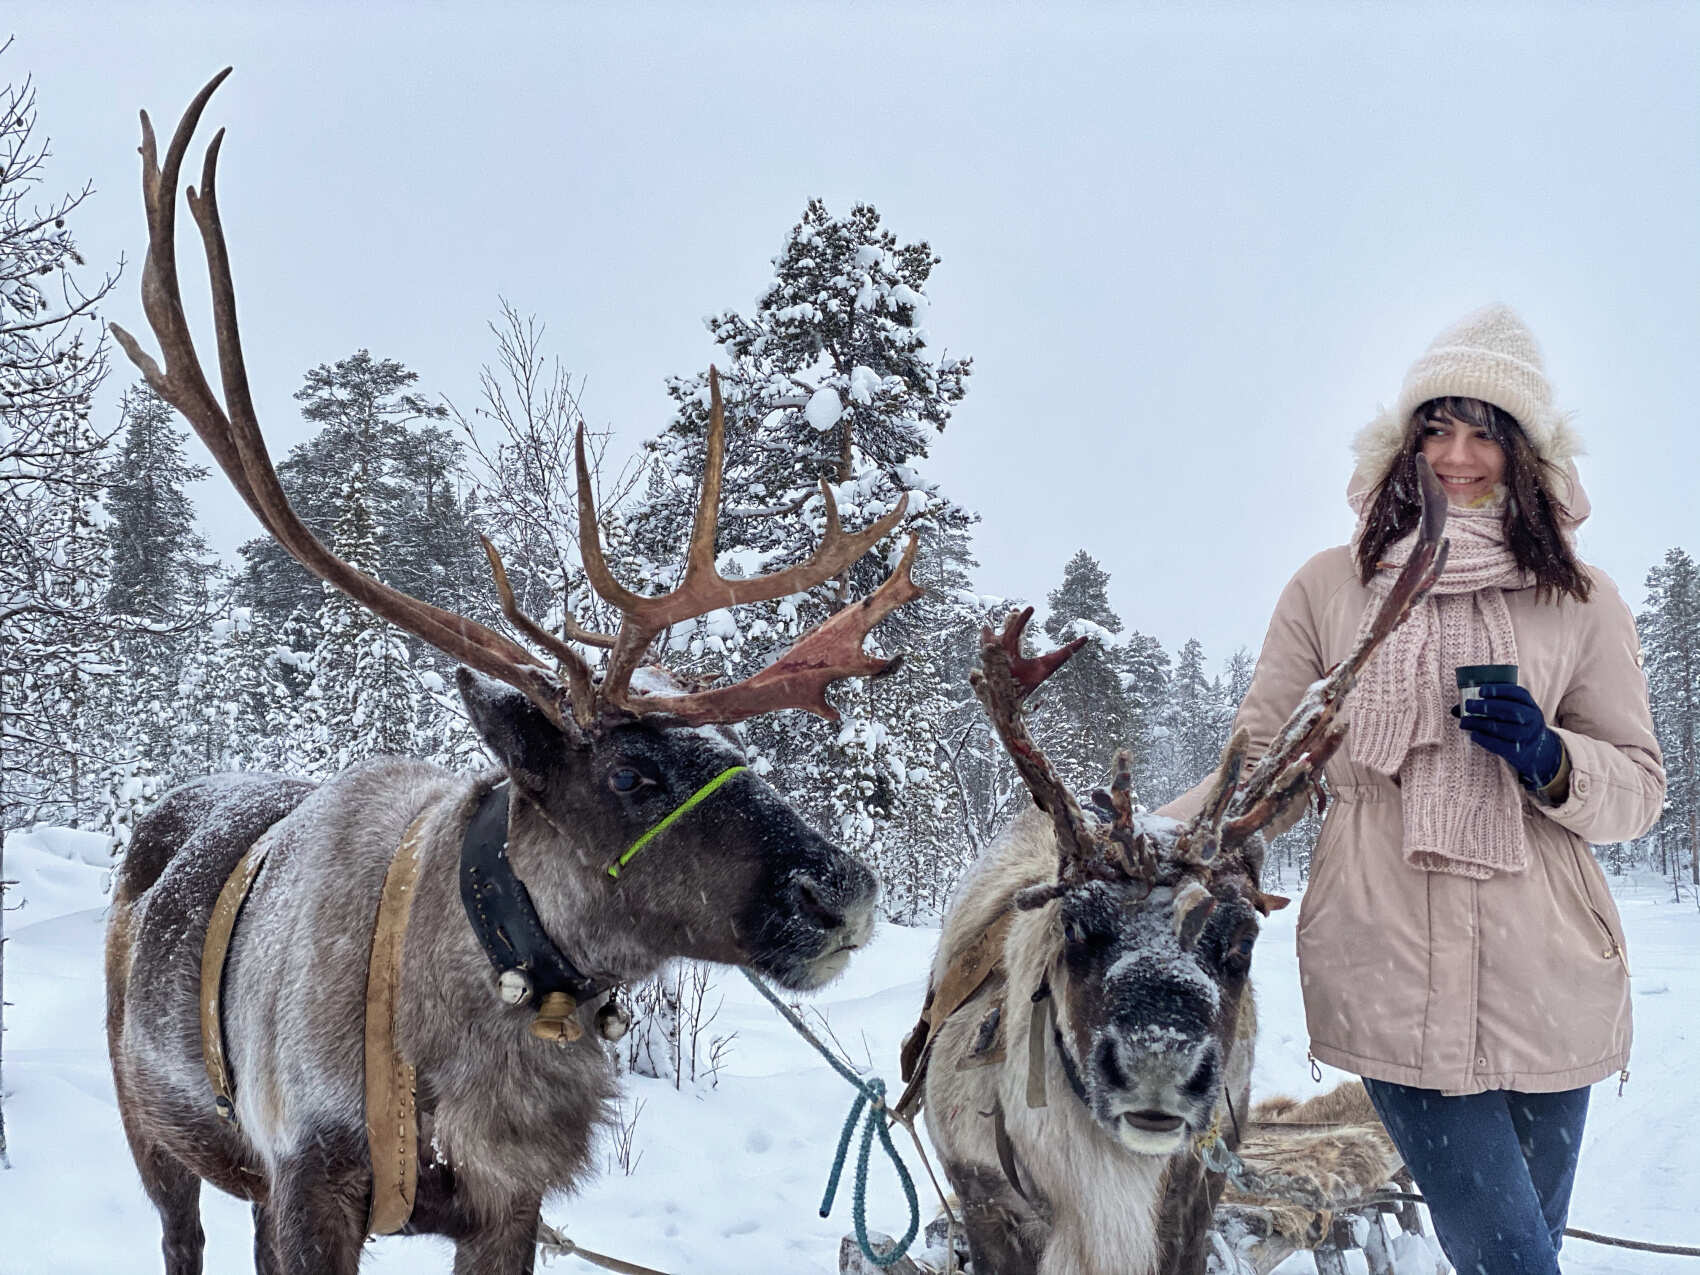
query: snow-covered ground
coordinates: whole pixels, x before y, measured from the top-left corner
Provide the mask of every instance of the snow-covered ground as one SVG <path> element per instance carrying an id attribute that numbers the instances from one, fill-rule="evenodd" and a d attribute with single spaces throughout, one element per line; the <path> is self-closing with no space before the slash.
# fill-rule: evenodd
<path id="1" fill-rule="evenodd" d="M 738 1033 L 717 1089 L 679 1092 L 663 1081 L 630 1080 L 626 1111 L 639 1104 L 629 1176 L 613 1165 L 579 1197 L 549 1200 L 546 1217 L 585 1247 L 682 1275 L 830 1275 L 849 1220 L 849 1182 L 830 1221 L 816 1216 L 822 1189 L 851 1092 L 736 974 L 726 973 L 717 985 L 726 1002 L 713 1031 Z M 87 834 L 46 831 L 9 839 L 5 866 L 26 906 L 7 917 L 6 1113 L 13 1170 L 0 1173 L 0 1275 L 154 1275 L 161 1269 L 157 1218 L 140 1189 L 116 1115 L 102 1033 L 101 937 L 105 903 L 100 842 Z M 1647 882 L 1619 891 L 1633 962 L 1637 1039 L 1631 1082 L 1620 1099 L 1615 1081 L 1597 1087 L 1571 1220 L 1578 1227 L 1672 1243 L 1700 1244 L 1700 1110 L 1695 1106 L 1696 1007 L 1700 1005 L 1700 912 L 1669 902 L 1669 887 Z M 886 927 L 845 978 L 815 1002 L 850 1055 L 897 1087 L 897 1045 L 917 1012 L 936 931 Z M 1271 917 L 1259 946 L 1255 973 L 1263 1023 L 1255 1083 L 1258 1093 L 1312 1093 L 1293 954 L 1294 907 Z M 210 1188 L 202 1195 L 209 1271 L 251 1271 L 248 1208 Z M 1564 1253 L 1569 1275 L 1700 1275 L 1700 1260 L 1629 1253 L 1572 1240 Z M 447 1243 L 420 1238 L 377 1241 L 364 1269 L 389 1275 L 448 1272 L 452 1259 Z M 905 1206 L 889 1168 L 876 1156 L 869 1196 L 874 1227 L 901 1231 Z M 1298 1255 L 1281 1268 L 1283 1275 L 1308 1274 L 1312 1262 Z M 595 1269 L 565 1257 L 550 1268 L 568 1273 Z"/>

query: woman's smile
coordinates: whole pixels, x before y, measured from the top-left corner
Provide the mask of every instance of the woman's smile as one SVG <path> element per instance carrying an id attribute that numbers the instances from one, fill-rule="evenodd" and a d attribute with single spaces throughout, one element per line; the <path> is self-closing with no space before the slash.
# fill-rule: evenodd
<path id="1" fill-rule="evenodd" d="M 1421 452 L 1428 460 L 1445 488 L 1450 502 L 1459 505 L 1473 504 L 1492 494 L 1504 475 L 1505 457 L 1501 447 L 1486 430 L 1443 415 L 1431 418 L 1422 424 Z"/>

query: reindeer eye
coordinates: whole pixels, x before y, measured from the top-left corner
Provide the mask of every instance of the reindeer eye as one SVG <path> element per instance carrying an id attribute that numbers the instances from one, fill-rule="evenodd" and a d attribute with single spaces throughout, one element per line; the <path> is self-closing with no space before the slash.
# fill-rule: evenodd
<path id="1" fill-rule="evenodd" d="M 1242 974 L 1249 972 L 1253 949 L 1257 938 L 1257 931 L 1248 930 L 1240 933 L 1228 948 L 1223 962 L 1233 973 Z"/>
<path id="2" fill-rule="evenodd" d="M 609 773 L 608 782 L 610 789 L 618 793 L 632 793 L 648 781 L 635 769 L 628 767 L 619 767 Z"/>

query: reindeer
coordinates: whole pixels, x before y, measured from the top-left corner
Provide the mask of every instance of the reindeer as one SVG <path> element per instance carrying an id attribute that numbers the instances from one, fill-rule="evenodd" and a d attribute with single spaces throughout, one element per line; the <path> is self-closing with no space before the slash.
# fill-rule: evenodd
<path id="1" fill-rule="evenodd" d="M 214 180 L 222 131 L 206 151 L 201 189 L 186 192 L 208 259 L 224 404 L 211 392 L 186 324 L 175 264 L 174 203 L 180 168 L 203 109 L 226 70 L 193 99 L 159 166 L 152 126 L 142 114 L 148 250 L 143 287 L 146 316 L 165 356 L 163 369 L 119 328 L 114 335 L 157 392 L 186 416 L 261 523 L 303 564 L 380 616 L 464 664 L 456 678 L 472 724 L 500 763 L 498 772 L 467 779 L 416 760 L 374 759 L 316 785 L 272 777 L 222 776 L 195 781 L 169 795 L 140 825 L 118 878 L 107 940 L 108 1038 L 120 1114 L 144 1188 L 161 1215 L 167 1275 L 202 1271 L 201 1182 L 252 1202 L 259 1275 L 353 1275 L 368 1232 L 434 1233 L 454 1239 L 458 1275 L 531 1272 L 543 1195 L 581 1183 L 617 1085 L 602 1037 L 621 1030 L 607 993 L 679 956 L 748 967 L 794 990 L 814 989 L 834 978 L 871 935 L 877 884 L 868 869 L 818 835 L 749 768 L 729 724 L 784 707 L 835 717 L 823 694 L 831 682 L 889 668 L 862 649 L 872 625 L 920 592 L 909 577 L 915 539 L 879 590 L 814 627 L 774 664 L 735 686 L 689 690 L 642 661 L 664 629 L 716 608 L 792 595 L 838 576 L 896 528 L 904 503 L 859 534 L 844 533 L 825 483 L 826 535 L 808 562 L 758 578 L 723 580 L 714 563 L 725 423 L 715 377 L 704 480 L 680 587 L 658 598 L 621 587 L 604 560 L 581 432 L 577 442 L 580 547 L 591 584 L 622 616 L 616 634 L 594 634 L 567 618 L 567 638 L 608 650 L 600 681 L 574 646 L 518 611 L 496 552 L 485 542 L 506 616 L 549 660 L 487 627 L 401 594 L 334 557 L 299 521 L 280 488 L 250 400 Z M 203 940 L 220 897 L 245 875 L 250 887 L 219 970 L 203 971 Z M 401 926 L 379 924 L 394 965 L 379 962 L 373 925 L 396 898 Z"/>
<path id="2" fill-rule="evenodd" d="M 921 1022 L 905 1047 L 906 1092 L 899 1115 L 923 1097 L 927 1127 L 960 1200 L 975 1275 L 1191 1275 L 1205 1271 L 1212 1215 L 1225 1180 L 1213 1144 L 1235 1148 L 1248 1108 L 1257 1016 L 1248 978 L 1261 915 L 1288 902 L 1261 892 L 1262 830 L 1305 798 L 1345 733 L 1336 716 L 1363 663 L 1437 579 L 1444 562 L 1445 494 L 1425 467 L 1422 541 L 1362 642 L 1301 703 L 1264 756 L 1242 777 L 1250 740 L 1243 729 L 1229 742 L 1200 813 L 1187 824 L 1134 811 L 1129 755 L 1118 755 L 1112 787 L 1093 796 L 1106 821 L 1090 821 L 1024 728 L 1021 704 L 1085 639 L 1041 657 L 1023 657 L 1019 644 L 1032 608 L 1010 616 L 1001 635 L 982 630 L 982 669 L 971 676 L 976 693 L 1036 802 L 972 870 L 947 911 Z"/>

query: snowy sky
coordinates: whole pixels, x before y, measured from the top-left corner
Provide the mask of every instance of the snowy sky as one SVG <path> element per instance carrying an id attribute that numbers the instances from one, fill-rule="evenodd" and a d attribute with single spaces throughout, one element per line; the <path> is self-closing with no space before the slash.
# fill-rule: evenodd
<path id="1" fill-rule="evenodd" d="M 305 434 L 291 398 L 306 369 L 364 346 L 422 372 L 421 385 L 470 409 L 500 295 L 549 323 L 549 345 L 586 384 L 586 415 L 633 445 L 666 423 L 665 376 L 702 368 L 714 354 L 700 317 L 752 305 L 807 198 L 875 203 L 900 239 L 926 238 L 943 259 L 930 285 L 933 345 L 975 357 L 969 393 L 928 466 L 947 492 L 982 513 L 980 588 L 1041 599 L 1080 546 L 1105 563 L 1123 620 L 1172 646 L 1196 634 L 1214 662 L 1260 637 L 1280 586 L 1310 553 L 1347 537 L 1348 441 L 1441 325 L 1490 300 L 1517 306 L 1543 342 L 1557 394 L 1590 445 L 1581 467 L 1596 510 L 1582 546 L 1639 603 L 1644 572 L 1673 544 L 1700 551 L 1700 439 L 1691 408 L 1700 358 L 1700 7 L 1692 4 L 902 5 L 105 4 L 11 0 L 4 75 L 35 74 L 55 193 L 92 178 L 98 190 L 73 223 L 90 264 L 130 261 L 112 315 L 138 332 L 142 227 L 135 152 L 139 106 L 167 131 L 196 89 L 224 64 L 236 66 L 207 120 L 228 127 L 220 184 L 256 397 L 276 455 Z M 236 498 L 212 484 L 197 494 L 214 545 L 227 551 L 254 529 Z M 199 305 L 198 253 L 184 224 L 185 295 Z"/>

